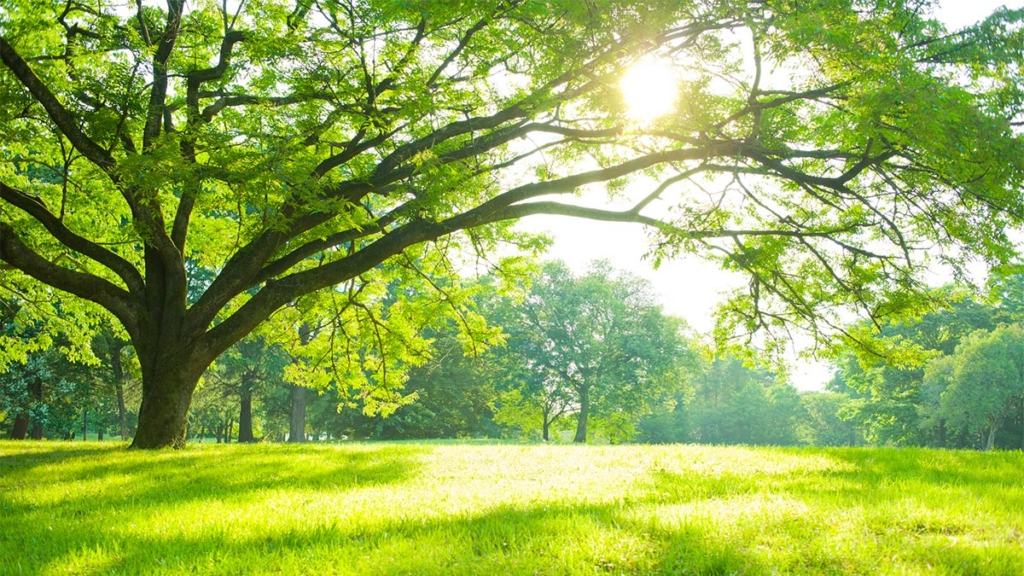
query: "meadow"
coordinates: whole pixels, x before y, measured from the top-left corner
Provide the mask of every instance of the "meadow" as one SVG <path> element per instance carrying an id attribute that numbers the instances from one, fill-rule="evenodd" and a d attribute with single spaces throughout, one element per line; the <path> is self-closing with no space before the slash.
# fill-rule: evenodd
<path id="1" fill-rule="evenodd" d="M 118 443 L 6 442 L 0 442 L 0 574 L 717 574 L 1024 574 L 1024 454 L 963 452 L 914 449 L 798 449 L 695 446 L 476 445 L 472 444 L 199 445 L 180 451 L 130 452 Z"/>

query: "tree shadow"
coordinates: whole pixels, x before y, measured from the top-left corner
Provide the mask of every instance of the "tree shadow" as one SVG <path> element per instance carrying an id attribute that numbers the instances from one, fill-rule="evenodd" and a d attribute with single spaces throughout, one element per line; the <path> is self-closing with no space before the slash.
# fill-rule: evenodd
<path id="1" fill-rule="evenodd" d="M 7 440 L 0 440 L 0 475 L 17 471 L 30 470 L 37 467 L 58 464 L 67 461 L 123 449 L 119 446 L 102 446 L 90 443 L 84 443 L 80 446 L 70 447 L 68 442 L 58 441 L 19 440 L 15 441 Z"/>
<path id="2" fill-rule="evenodd" d="M 73 564 L 79 574 L 200 573 L 233 574 L 251 573 L 320 574 L 438 575 L 503 573 L 514 574 L 688 574 L 712 575 L 769 573 L 771 568 L 730 540 L 714 541 L 714 536 L 696 530 L 653 531 L 631 521 L 617 505 L 587 505 L 581 506 L 501 507 L 476 515 L 387 522 L 377 526 L 347 526 L 341 523 L 318 523 L 300 528 L 240 537 L 217 532 L 188 537 L 145 534 L 121 541 L 115 552 L 88 560 L 86 552 L 109 546 L 112 534 L 100 532 L 88 522 L 68 527 L 76 547 L 29 560 L 29 564 L 54 572 Z M 45 537 L 45 529 L 29 525 L 25 539 Z"/>
<path id="3" fill-rule="evenodd" d="M 333 447 L 289 447 L 256 445 L 235 447 L 226 450 L 192 450 L 143 453 L 105 447 L 73 449 L 36 450 L 22 455 L 8 455 L 0 471 L 0 486 L 31 486 L 36 498 L 30 501 L 0 489 L 0 568 L 14 560 L 36 567 L 46 565 L 73 549 L 90 542 L 100 548 L 113 537 L 117 541 L 118 526 L 109 525 L 111 510 L 123 510 L 138 518 L 177 511 L 193 511 L 220 504 L 246 501 L 254 494 L 273 494 L 277 491 L 342 494 L 350 490 L 405 482 L 416 474 L 426 449 L 409 446 L 383 447 L 371 450 L 338 450 Z M 137 546 L 131 539 L 120 541 L 125 550 Z"/>

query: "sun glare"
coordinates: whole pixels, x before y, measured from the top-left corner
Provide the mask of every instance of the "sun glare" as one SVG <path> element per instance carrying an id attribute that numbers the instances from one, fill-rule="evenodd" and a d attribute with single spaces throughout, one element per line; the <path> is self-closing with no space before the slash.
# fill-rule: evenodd
<path id="1" fill-rule="evenodd" d="M 639 122 L 649 122 L 672 111 L 675 105 L 678 94 L 678 78 L 669 61 L 653 57 L 648 57 L 638 62 L 627 71 L 620 81 L 620 87 L 629 117 Z"/>

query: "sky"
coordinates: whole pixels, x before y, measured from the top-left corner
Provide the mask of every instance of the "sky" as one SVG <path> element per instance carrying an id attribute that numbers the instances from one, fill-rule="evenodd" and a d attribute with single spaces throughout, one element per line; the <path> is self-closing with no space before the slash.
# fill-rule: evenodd
<path id="1" fill-rule="evenodd" d="M 592 260 L 606 259 L 617 268 L 629 271 L 650 281 L 666 313 L 684 318 L 697 333 L 707 333 L 713 326 L 712 313 L 716 305 L 723 300 L 722 294 L 731 289 L 744 286 L 747 281 L 745 277 L 724 272 L 717 265 L 692 257 L 684 256 L 662 264 L 657 270 L 642 256 L 647 252 L 648 244 L 645 229 L 637 224 L 609 223 L 554 216 L 534 216 L 523 220 L 519 225 L 522 230 L 548 233 L 555 241 L 547 255 L 550 259 L 562 259 L 577 273 L 584 272 Z M 1024 8 L 1024 0 L 943 0 L 935 15 L 950 28 L 958 28 L 981 20 L 998 7 Z M 794 355 L 789 363 L 791 368 L 790 380 L 799 390 L 820 390 L 831 377 L 831 368 L 826 362 L 801 360 Z"/>

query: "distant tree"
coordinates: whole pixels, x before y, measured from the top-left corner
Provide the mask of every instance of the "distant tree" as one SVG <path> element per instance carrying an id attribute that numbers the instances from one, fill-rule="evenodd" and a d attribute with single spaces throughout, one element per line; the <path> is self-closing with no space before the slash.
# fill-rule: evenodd
<path id="1" fill-rule="evenodd" d="M 302 443 L 306 441 L 306 416 L 309 388 L 300 384 L 292 383 L 289 388 L 289 412 L 288 416 L 289 428 L 287 439 L 289 443 Z M 300 347 L 308 345 L 314 333 L 315 328 L 308 322 L 304 322 L 296 328 Z M 293 361 L 301 361 L 293 357 Z"/>
<path id="2" fill-rule="evenodd" d="M 126 358 L 131 351 L 130 342 L 114 334 L 111 329 L 107 329 L 97 333 L 93 340 L 93 350 L 103 366 L 109 370 L 109 378 L 104 379 L 104 388 L 111 390 L 114 397 L 116 410 L 116 421 L 118 425 L 118 432 L 122 440 L 130 439 L 129 417 L 125 391 L 126 384 L 129 378 L 129 373 L 125 368 L 124 363 Z"/>
<path id="3" fill-rule="evenodd" d="M 43 434 L 42 419 L 43 382 L 51 376 L 49 363 L 45 354 L 33 353 L 27 358 L 25 363 L 8 367 L 7 371 L 0 374 L 0 412 L 5 415 L 4 424 L 10 423 L 10 431 L 8 435 L 9 439 L 24 440 L 29 436 L 31 426 L 33 439 L 41 439 Z"/>
<path id="4" fill-rule="evenodd" d="M 498 421 L 510 421 L 509 413 L 521 413 L 531 405 L 544 426 L 545 438 L 552 423 L 561 415 L 571 414 L 575 421 L 574 442 L 585 442 L 592 427 L 613 439 L 626 440 L 634 435 L 636 423 L 678 376 L 677 367 L 690 353 L 681 334 L 683 326 L 679 321 L 663 315 L 646 281 L 611 269 L 606 263 L 595 263 L 587 273 L 577 277 L 561 262 L 550 262 L 534 280 L 524 302 L 509 307 L 497 320 L 509 334 L 506 347 L 493 352 L 505 358 L 499 363 L 509 368 L 510 389 L 502 396 L 503 406 L 498 415 Z"/>
<path id="5" fill-rule="evenodd" d="M 669 390 L 653 409 L 651 413 L 642 416 L 638 425 L 639 434 L 636 441 L 653 444 L 690 442 L 693 436 L 690 413 L 693 393 L 691 380 L 705 368 L 700 364 L 698 355 L 694 355 L 689 363 L 685 377 L 675 381 L 675 390 Z"/>
<path id="6" fill-rule="evenodd" d="M 937 411 L 938 392 L 925 382 L 924 362 L 935 357 L 952 354 L 963 338 L 977 330 L 991 330 L 995 325 L 996 309 L 977 300 L 945 287 L 938 296 L 949 304 L 917 319 L 884 326 L 875 337 L 879 348 L 890 346 L 893 353 L 857 354 L 850 348 L 837 360 L 837 374 L 830 386 L 831 391 L 850 394 L 852 400 L 843 413 L 855 421 L 869 440 L 879 444 L 904 444 L 945 446 L 948 441 L 943 415 Z"/>
<path id="7" fill-rule="evenodd" d="M 270 345 L 260 336 L 251 336 L 241 341 L 220 357 L 215 369 L 208 372 L 206 378 L 219 387 L 224 398 L 230 395 L 237 398 L 239 408 L 237 420 L 238 427 L 237 442 L 242 443 L 251 443 L 257 440 L 254 430 L 254 400 L 274 387 L 280 387 L 283 383 L 284 370 L 290 359 L 280 347 Z"/>
<path id="8" fill-rule="evenodd" d="M 403 391 L 415 399 L 411 402 L 399 407 L 386 418 L 365 416 L 359 406 L 345 411 L 352 428 L 352 434 L 358 437 L 378 440 L 477 437 L 497 437 L 500 431 L 493 421 L 492 407 L 496 397 L 495 383 L 499 378 L 499 373 L 483 354 L 474 354 L 471 346 L 468 353 L 457 326 L 451 325 L 440 331 L 429 331 L 424 334 L 433 340 L 431 358 L 423 364 L 410 370 Z"/>
<path id="9" fill-rule="evenodd" d="M 105 384 L 109 381 L 103 374 L 88 342 L 79 340 L 89 329 L 61 321 L 59 307 L 40 310 L 16 299 L 0 299 L 0 342 L 8 347 L 6 362 L 0 360 L 0 413 L 7 415 L 0 426 L 10 425 L 9 437 L 16 439 L 41 439 L 48 434 L 69 437 L 86 427 L 91 414 L 94 418 L 92 429 L 99 430 L 102 437 L 107 408 Z M 48 330 L 42 326 L 46 321 L 36 316 L 40 311 L 59 315 L 48 320 L 53 324 Z"/>
<path id="10" fill-rule="evenodd" d="M 797 424 L 797 436 L 801 443 L 817 446 L 856 446 L 863 442 L 862 437 L 854 421 L 840 417 L 850 400 L 846 394 L 831 392 L 806 392 L 799 395 L 802 411 Z"/>
<path id="11" fill-rule="evenodd" d="M 995 446 L 996 433 L 1010 415 L 1011 410 L 1019 408 L 1024 397 L 1024 325 L 1003 325 L 990 332 L 980 331 L 973 333 L 958 346 L 954 355 L 938 359 L 929 366 L 930 377 L 947 379 L 949 385 L 941 395 L 941 410 L 950 424 L 977 433 L 986 432 L 983 449 L 990 450 Z"/>
<path id="12" fill-rule="evenodd" d="M 714 359 L 705 372 L 694 378 L 694 393 L 689 409 L 693 441 L 714 444 L 734 444 L 787 445 L 796 443 L 796 425 L 800 412 L 798 393 L 789 384 L 778 381 L 777 375 L 767 369 L 746 367 L 742 361 L 733 355 Z"/>

